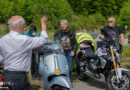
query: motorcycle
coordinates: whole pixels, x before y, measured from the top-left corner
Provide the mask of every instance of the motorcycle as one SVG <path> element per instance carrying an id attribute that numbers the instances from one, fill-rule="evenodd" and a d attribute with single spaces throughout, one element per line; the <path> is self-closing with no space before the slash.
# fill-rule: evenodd
<path id="1" fill-rule="evenodd" d="M 107 84 L 109 90 L 130 90 L 130 74 L 128 70 L 120 67 L 121 56 L 120 53 L 122 50 L 119 44 L 119 42 L 116 38 L 114 34 L 110 34 L 109 38 L 103 39 L 104 40 L 100 42 L 98 46 L 99 46 L 95 53 L 94 49 L 92 47 L 92 42 L 90 41 L 83 41 L 83 42 L 79 44 L 79 52 L 77 56 L 77 60 L 78 60 L 77 66 L 80 78 L 78 79 L 85 80 L 89 78 L 99 79 L 105 77 L 105 80 Z"/>
<path id="2" fill-rule="evenodd" d="M 0 65 L 0 90 L 10 90 L 10 88 L 8 86 L 9 83 L 5 81 L 3 75 L 4 77 L 4 66 L 1 62 Z"/>
<path id="3" fill-rule="evenodd" d="M 72 89 L 72 84 L 69 77 L 69 70 L 67 60 L 63 52 L 63 49 L 61 45 L 57 42 L 51 41 L 53 42 L 48 43 L 44 45 L 41 52 L 43 52 L 43 57 L 44 57 L 42 61 L 40 61 L 39 68 L 39 73 L 41 74 L 42 80 L 42 85 L 45 90 L 70 90 L 71 87 Z"/>

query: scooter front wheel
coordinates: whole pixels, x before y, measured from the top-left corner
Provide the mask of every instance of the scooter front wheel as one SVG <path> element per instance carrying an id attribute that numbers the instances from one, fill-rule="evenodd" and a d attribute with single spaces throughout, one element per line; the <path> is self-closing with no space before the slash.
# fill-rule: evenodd
<path id="1" fill-rule="evenodd" d="M 71 89 L 60 86 L 54 86 L 53 85 L 52 90 L 69 90 Z"/>

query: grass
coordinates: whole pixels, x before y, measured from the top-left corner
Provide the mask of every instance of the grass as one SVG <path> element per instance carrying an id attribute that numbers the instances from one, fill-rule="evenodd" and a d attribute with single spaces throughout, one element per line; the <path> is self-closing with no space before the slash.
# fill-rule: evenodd
<path id="1" fill-rule="evenodd" d="M 124 38 L 128 38 L 128 34 L 124 34 Z"/>
<path id="2" fill-rule="evenodd" d="M 122 55 L 122 59 L 121 66 L 124 68 L 126 68 L 130 70 L 130 45 L 125 45 L 124 48 Z"/>
<path id="3" fill-rule="evenodd" d="M 9 31 L 7 28 L 3 30 L 0 30 L 0 35 L 4 35 L 8 33 Z"/>
<path id="4" fill-rule="evenodd" d="M 124 61 L 129 60 L 130 62 L 130 45 L 125 45 L 124 48 L 122 55 L 122 61 Z"/>

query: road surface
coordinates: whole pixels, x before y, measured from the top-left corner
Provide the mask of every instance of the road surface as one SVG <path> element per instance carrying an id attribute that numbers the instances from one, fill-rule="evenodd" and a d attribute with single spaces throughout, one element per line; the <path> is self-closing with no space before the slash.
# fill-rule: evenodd
<path id="1" fill-rule="evenodd" d="M 107 90 L 107 87 L 104 79 L 100 79 L 102 80 L 96 80 L 82 81 L 74 82 L 73 85 L 74 87 L 70 90 Z"/>

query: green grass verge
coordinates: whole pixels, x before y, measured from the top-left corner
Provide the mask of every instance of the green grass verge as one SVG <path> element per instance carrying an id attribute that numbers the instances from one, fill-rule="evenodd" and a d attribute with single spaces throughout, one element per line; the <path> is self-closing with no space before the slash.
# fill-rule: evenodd
<path id="1" fill-rule="evenodd" d="M 130 60 L 130 45 L 125 45 L 124 48 L 122 55 L 122 62 L 127 61 L 125 60 Z"/>
<path id="2" fill-rule="evenodd" d="M 128 35 L 126 34 L 124 34 L 124 38 L 128 38 Z"/>

